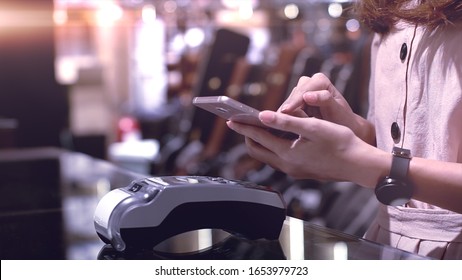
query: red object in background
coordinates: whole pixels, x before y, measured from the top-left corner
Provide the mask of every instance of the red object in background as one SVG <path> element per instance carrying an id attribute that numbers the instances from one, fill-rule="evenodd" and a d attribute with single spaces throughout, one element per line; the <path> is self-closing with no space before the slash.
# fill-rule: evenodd
<path id="1" fill-rule="evenodd" d="M 130 140 L 137 140 L 141 139 L 141 135 L 140 126 L 138 121 L 136 118 L 128 116 L 124 116 L 118 121 L 117 128 L 117 141 L 122 142 L 124 142 Z"/>

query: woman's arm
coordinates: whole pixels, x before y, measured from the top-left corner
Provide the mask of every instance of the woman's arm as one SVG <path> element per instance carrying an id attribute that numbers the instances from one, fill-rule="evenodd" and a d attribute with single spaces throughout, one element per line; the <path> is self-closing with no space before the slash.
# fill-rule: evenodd
<path id="1" fill-rule="evenodd" d="M 289 140 L 276 137 L 265 130 L 232 122 L 227 122 L 230 128 L 245 136 L 249 155 L 297 179 L 315 179 L 341 181 L 349 181 L 368 188 L 374 188 L 379 181 L 390 173 L 392 158 L 391 153 L 383 151 L 367 143 L 361 139 L 348 127 L 315 118 L 301 118 L 270 111 L 265 111 L 259 114 L 262 122 L 271 127 L 292 132 L 300 135 L 299 139 Z M 462 213 L 462 164 L 442 162 L 414 157 L 411 161 L 409 172 L 410 179 L 414 185 L 414 194 L 412 198 L 457 212 Z"/>
<path id="2" fill-rule="evenodd" d="M 353 112 L 346 101 L 325 75 L 320 73 L 309 77 L 301 77 L 297 85 L 292 91 L 289 97 L 281 106 L 278 111 L 292 116 L 301 116 L 301 111 L 308 115 L 317 118 L 294 118 L 283 114 L 268 112 L 261 114 L 262 120 L 275 127 L 284 130 L 290 128 L 302 136 L 299 141 L 291 143 L 283 142 L 263 130 L 243 126 L 233 123 L 229 123 L 230 127 L 248 137 L 246 140 L 250 155 L 277 168 L 296 178 L 312 178 L 350 181 L 373 189 L 379 180 L 390 173 L 392 158 L 391 153 L 383 151 L 375 147 L 376 143 L 375 127 L 371 123 Z M 415 186 L 413 198 L 443 208 L 457 212 L 462 213 L 462 163 L 450 163 L 414 157 L 411 161 L 408 175 Z M 321 139 L 318 143 L 315 139 Z"/>
<path id="3" fill-rule="evenodd" d="M 418 200 L 450 210 L 455 212 L 462 213 L 462 163 L 453 163 L 414 157 L 410 163 L 409 176 L 414 185 L 414 193 L 413 198 Z"/>

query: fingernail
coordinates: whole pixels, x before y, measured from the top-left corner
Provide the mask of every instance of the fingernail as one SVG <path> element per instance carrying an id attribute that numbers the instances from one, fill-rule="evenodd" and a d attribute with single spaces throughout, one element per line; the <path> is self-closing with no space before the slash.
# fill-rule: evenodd
<path id="1" fill-rule="evenodd" d="M 282 112 L 286 112 L 289 106 L 287 104 L 283 104 L 285 105 L 282 105 L 280 111 Z"/>
<path id="2" fill-rule="evenodd" d="M 260 120 L 264 123 L 270 123 L 274 121 L 275 119 L 275 113 L 271 111 L 262 111 L 264 112 L 260 112 L 259 116 Z"/>
<path id="3" fill-rule="evenodd" d="M 230 121 L 226 121 L 227 126 L 231 129 L 233 129 L 233 123 Z"/>
<path id="4" fill-rule="evenodd" d="M 304 100 L 308 102 L 316 102 L 317 100 L 318 99 L 316 94 L 309 92 L 307 93 L 305 93 L 304 96 Z"/>

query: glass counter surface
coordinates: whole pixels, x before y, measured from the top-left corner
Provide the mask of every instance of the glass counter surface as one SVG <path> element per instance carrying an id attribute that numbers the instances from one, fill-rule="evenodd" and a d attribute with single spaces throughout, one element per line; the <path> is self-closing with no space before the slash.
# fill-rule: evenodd
<path id="1" fill-rule="evenodd" d="M 149 177 L 123 169 L 105 161 L 92 158 L 86 155 L 53 148 L 6 150 L 0 151 L 0 259 L 31 260 L 35 259 L 56 260 L 64 259 L 75 260 L 98 259 L 266 259 L 280 260 L 303 259 L 319 260 L 342 259 L 425 259 L 424 257 L 372 242 L 350 235 L 291 217 L 286 218 L 278 240 L 251 240 L 216 229 L 205 229 L 184 233 L 162 242 L 152 250 L 119 252 L 103 242 L 97 235 L 93 224 L 94 212 L 99 201 L 106 193 L 113 189 L 126 186 L 134 180 Z"/>

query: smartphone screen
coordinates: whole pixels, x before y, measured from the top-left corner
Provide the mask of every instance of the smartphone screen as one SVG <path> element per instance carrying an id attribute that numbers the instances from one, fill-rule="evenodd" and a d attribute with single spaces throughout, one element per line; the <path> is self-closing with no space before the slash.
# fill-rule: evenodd
<path id="1" fill-rule="evenodd" d="M 292 133 L 269 128 L 262 123 L 259 118 L 259 113 L 260 111 L 247 105 L 226 96 L 206 96 L 202 97 L 195 97 L 193 100 L 193 104 L 212 113 L 225 119 L 237 122 L 256 126 L 268 129 L 272 133 L 277 136 L 284 138 L 290 139 L 294 139 L 298 138 L 298 135 Z"/>

